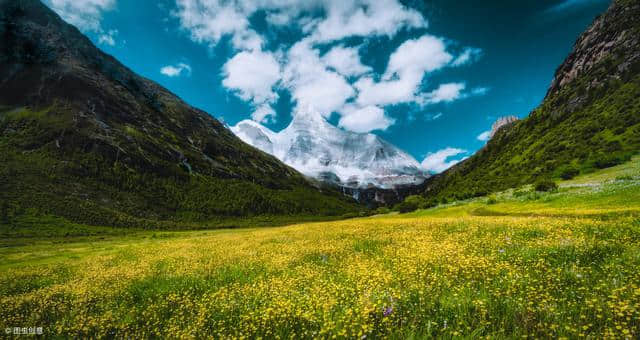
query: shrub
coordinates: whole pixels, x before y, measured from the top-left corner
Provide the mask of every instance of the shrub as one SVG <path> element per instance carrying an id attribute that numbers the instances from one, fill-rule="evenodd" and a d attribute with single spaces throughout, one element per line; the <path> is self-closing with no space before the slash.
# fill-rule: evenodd
<path id="1" fill-rule="evenodd" d="M 438 205 L 438 201 L 435 199 L 430 199 L 429 201 L 425 200 L 423 204 L 419 207 L 422 209 L 426 209 L 430 208 L 435 207 Z"/>
<path id="2" fill-rule="evenodd" d="M 378 207 L 374 212 L 374 214 L 387 214 L 391 212 L 391 209 L 387 208 L 389 207 L 381 206 L 383 207 Z"/>
<path id="3" fill-rule="evenodd" d="M 487 200 L 486 203 L 491 205 L 492 204 L 496 204 L 498 201 L 496 196 L 494 195 L 490 195 Z"/>
<path id="4" fill-rule="evenodd" d="M 406 196 L 405 201 L 415 204 L 419 208 L 426 204 L 426 202 L 425 198 L 419 195 L 411 195 L 407 197 Z"/>
<path id="5" fill-rule="evenodd" d="M 537 182 L 536 181 L 535 187 L 535 191 L 541 192 L 545 192 L 556 191 L 558 188 L 557 184 L 553 181 L 551 180 L 545 179 Z"/>
<path id="6" fill-rule="evenodd" d="M 521 197 L 526 195 L 529 194 L 529 191 L 525 190 L 517 190 L 513 192 L 513 196 L 516 197 Z"/>
<path id="7" fill-rule="evenodd" d="M 402 202 L 397 204 L 393 209 L 401 213 L 406 213 L 414 211 L 418 209 L 418 205 L 414 202 L 406 200 Z"/>
<path id="8" fill-rule="evenodd" d="M 9 207 L 7 202 L 5 201 L 3 201 L 0 205 L 0 224 L 9 224 L 10 221 L 9 216 Z"/>
<path id="9" fill-rule="evenodd" d="M 579 174 L 579 169 L 573 166 L 569 165 L 562 167 L 558 170 L 559 177 L 565 180 L 568 180 L 573 178 Z"/>
<path id="10" fill-rule="evenodd" d="M 342 218 L 346 219 L 350 219 L 360 217 L 358 213 L 354 212 L 349 212 L 351 213 L 346 213 L 342 215 Z"/>
<path id="11" fill-rule="evenodd" d="M 602 169 L 612 167 L 623 163 L 627 161 L 631 158 L 630 155 L 620 154 L 599 154 L 593 161 L 593 165 L 597 168 Z"/>

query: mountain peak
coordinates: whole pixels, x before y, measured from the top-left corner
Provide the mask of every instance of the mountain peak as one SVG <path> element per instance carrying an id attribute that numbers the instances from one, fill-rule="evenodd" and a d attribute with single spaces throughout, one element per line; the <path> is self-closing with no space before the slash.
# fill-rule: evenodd
<path id="1" fill-rule="evenodd" d="M 243 121 L 232 127 L 232 131 L 245 142 L 275 156 L 287 164 L 307 175 L 323 180 L 338 179 L 338 184 L 351 187 L 364 187 L 373 185 L 382 188 L 392 188 L 398 185 L 419 184 L 428 176 L 420 167 L 418 162 L 410 155 L 371 133 L 359 133 L 347 131 L 332 125 L 320 114 L 312 111 L 296 112 L 291 122 L 285 129 L 276 133 L 255 122 L 247 123 Z"/>

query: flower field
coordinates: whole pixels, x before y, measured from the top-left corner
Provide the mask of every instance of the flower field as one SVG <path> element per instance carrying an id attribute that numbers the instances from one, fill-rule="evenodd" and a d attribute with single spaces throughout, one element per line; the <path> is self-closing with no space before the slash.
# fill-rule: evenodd
<path id="1" fill-rule="evenodd" d="M 285 227 L 185 232 L 141 232 L 123 235 L 49 240 L 5 240 L 0 251 L 0 328 L 43 327 L 43 334 L 85 337 L 256 338 L 367 338 L 378 337 L 407 338 L 436 337 L 545 338 L 549 337 L 636 338 L 640 337 L 640 181 L 635 174 L 587 185 L 584 179 L 562 185 L 559 193 L 502 193 L 494 205 L 478 199 L 405 215 L 389 215 L 330 222 L 299 224 Z"/>

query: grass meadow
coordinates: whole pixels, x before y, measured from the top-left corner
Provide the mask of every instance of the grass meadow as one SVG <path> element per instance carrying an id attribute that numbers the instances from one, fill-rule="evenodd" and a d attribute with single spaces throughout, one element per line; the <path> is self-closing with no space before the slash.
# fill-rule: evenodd
<path id="1" fill-rule="evenodd" d="M 44 336 L 100 337 L 237 338 L 522 338 L 577 337 L 634 339 L 640 337 L 640 158 L 628 163 L 561 183 L 558 192 L 538 193 L 527 187 L 505 191 L 491 198 L 474 199 L 402 215 L 392 214 L 338 221 L 296 224 L 289 226 L 177 232 L 129 231 L 109 228 L 73 226 L 66 236 L 37 237 L 37 233 L 3 231 L 5 237 L 0 243 L 0 327 L 43 327 Z"/>

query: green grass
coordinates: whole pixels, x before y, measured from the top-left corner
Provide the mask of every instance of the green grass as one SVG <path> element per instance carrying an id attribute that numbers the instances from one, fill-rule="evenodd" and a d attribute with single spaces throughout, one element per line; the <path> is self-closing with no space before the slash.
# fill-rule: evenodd
<path id="1" fill-rule="evenodd" d="M 489 204 L 487 198 L 470 199 L 409 213 L 271 227 L 181 231 L 155 231 L 74 225 L 54 218 L 22 221 L 31 224 L 29 231 L 11 234 L 0 246 L 0 328 L 22 325 L 42 325 L 47 336 L 116 337 L 326 337 L 444 338 L 589 337 L 634 338 L 640 335 L 640 201 L 639 159 L 631 162 L 560 183 L 557 192 L 536 193 L 528 186 L 495 193 L 495 203 Z M 35 228 L 41 228 L 48 237 L 38 237 Z M 64 225 L 59 234 L 55 231 L 58 224 Z"/>
<path id="2" fill-rule="evenodd" d="M 491 196 L 497 201 L 489 203 L 490 198 L 482 197 L 441 205 L 434 209 L 420 210 L 408 215 L 411 216 L 450 217 L 460 215 L 499 216 L 509 215 L 520 216 L 564 216 L 595 215 L 609 216 L 613 214 L 628 215 L 636 215 L 640 213 L 640 156 L 634 156 L 630 162 L 588 174 L 579 176 L 570 180 L 558 182 L 560 188 L 558 192 L 552 193 L 535 192 L 531 184 L 497 193 Z"/>

